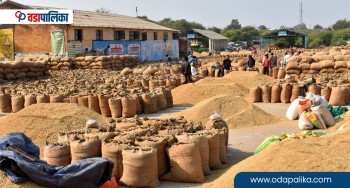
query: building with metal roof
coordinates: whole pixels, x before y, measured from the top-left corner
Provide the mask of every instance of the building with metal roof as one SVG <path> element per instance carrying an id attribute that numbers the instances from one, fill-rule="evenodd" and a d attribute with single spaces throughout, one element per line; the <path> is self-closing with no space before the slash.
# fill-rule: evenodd
<path id="1" fill-rule="evenodd" d="M 73 10 L 73 23 L 69 25 L 50 24 L 44 25 L 39 25 L 31 24 L 25 25 L 0 25 L 0 29 L 12 29 L 13 33 L 14 48 L 15 54 L 50 54 L 52 51 L 51 35 L 53 31 L 59 30 L 63 32 L 65 51 L 67 52 L 72 45 L 75 49 L 79 48 L 80 51 L 93 49 L 93 41 L 139 41 L 160 40 L 164 41 L 169 40 L 177 40 L 179 31 L 159 24 L 136 17 L 114 14 L 98 13 L 98 12 L 79 10 Z M 25 5 L 9 0 L 4 2 L 0 3 L 0 9 L 37 9 L 48 10 L 61 9 L 63 8 L 43 7 L 39 6 Z"/>
<path id="2" fill-rule="evenodd" d="M 200 47 L 204 48 L 208 48 L 209 51 L 216 50 L 214 51 L 219 51 L 227 48 L 228 44 L 228 38 L 213 31 L 208 30 L 196 29 L 191 29 L 193 30 L 187 32 L 187 38 L 190 40 L 192 49 L 193 48 L 200 48 Z"/>

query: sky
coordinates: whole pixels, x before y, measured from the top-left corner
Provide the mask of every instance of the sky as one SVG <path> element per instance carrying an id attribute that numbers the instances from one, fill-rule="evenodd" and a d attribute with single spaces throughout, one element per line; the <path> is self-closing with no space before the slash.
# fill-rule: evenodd
<path id="1" fill-rule="evenodd" d="M 229 24 L 232 19 L 237 19 L 242 26 L 255 26 L 264 25 L 271 29 L 277 29 L 281 26 L 293 27 L 299 23 L 299 2 L 302 2 L 303 8 L 303 22 L 308 28 L 312 28 L 317 24 L 327 28 L 340 19 L 350 19 L 350 0 L 209 0 L 170 0 L 79 0 L 13 0 L 22 4 L 63 8 L 94 11 L 102 7 L 109 9 L 114 13 L 131 16 L 136 16 L 136 7 L 138 7 L 138 16 L 146 16 L 152 20 L 158 21 L 164 18 L 170 18 L 174 20 L 181 19 L 185 19 L 189 21 L 194 21 L 202 24 L 206 27 L 216 27 L 223 28 Z"/>

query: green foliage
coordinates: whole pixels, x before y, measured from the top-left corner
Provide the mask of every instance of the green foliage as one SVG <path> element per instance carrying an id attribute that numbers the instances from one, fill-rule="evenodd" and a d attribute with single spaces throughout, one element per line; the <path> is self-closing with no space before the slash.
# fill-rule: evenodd
<path id="1" fill-rule="evenodd" d="M 205 29 L 205 28 L 202 24 L 195 22 L 188 22 L 187 20 L 183 19 L 177 20 L 173 20 L 170 18 L 164 18 L 163 20 L 159 21 L 159 23 L 169 27 L 176 28 L 178 30 L 182 31 L 186 31 L 192 29 Z"/>
<path id="2" fill-rule="evenodd" d="M 339 20 L 334 24 L 332 26 L 333 29 L 336 30 L 345 29 L 350 28 L 350 21 L 346 19 L 342 19 L 344 20 Z"/>
<path id="3" fill-rule="evenodd" d="M 346 42 L 350 40 L 350 29 L 344 29 L 342 30 L 338 30 L 334 32 L 331 42 L 331 45 L 345 45 L 348 43 Z"/>
<path id="4" fill-rule="evenodd" d="M 232 19 L 231 23 L 226 27 L 224 28 L 225 30 L 236 29 L 241 29 L 241 25 L 238 20 L 239 19 Z"/>
<path id="5" fill-rule="evenodd" d="M 329 31 L 324 31 L 320 32 L 314 32 L 309 34 L 308 39 L 308 46 L 312 48 L 317 48 L 323 46 L 330 46 L 331 44 L 332 39 L 333 35 L 333 32 Z"/>
<path id="6" fill-rule="evenodd" d="M 269 29 L 264 25 L 260 25 L 259 27 L 258 25 L 258 28 L 260 31 L 267 30 Z"/>
<path id="7" fill-rule="evenodd" d="M 320 25 L 318 24 L 314 26 L 314 29 L 322 29 L 324 28 Z"/>
<path id="8" fill-rule="evenodd" d="M 296 29 L 307 29 L 306 24 L 304 23 L 300 23 L 302 24 L 299 24 L 293 27 Z"/>
<path id="9" fill-rule="evenodd" d="M 209 27 L 207 30 L 213 31 L 217 33 L 221 33 L 222 30 L 220 28 L 214 27 Z"/>

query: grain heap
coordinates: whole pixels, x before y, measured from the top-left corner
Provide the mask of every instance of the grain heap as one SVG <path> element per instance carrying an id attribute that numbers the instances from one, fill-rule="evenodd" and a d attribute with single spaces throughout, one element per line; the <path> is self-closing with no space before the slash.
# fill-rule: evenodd
<path id="1" fill-rule="evenodd" d="M 179 117 L 183 116 L 187 119 L 196 122 L 200 121 L 205 122 L 208 118 L 215 111 L 223 116 L 224 120 L 226 121 L 230 128 L 238 128 L 250 126 L 264 125 L 269 124 L 277 123 L 280 119 L 274 117 L 270 114 L 251 104 L 239 97 L 238 96 L 226 95 L 223 94 L 212 97 L 202 101 L 193 107 L 182 112 L 176 113 L 170 116 Z"/>
<path id="2" fill-rule="evenodd" d="M 270 146 L 260 153 L 245 160 L 232 167 L 222 175 L 214 181 L 203 186 L 206 187 L 216 187 L 220 185 L 225 185 L 231 187 L 233 186 L 233 179 L 237 173 L 242 172 L 350 172 L 349 157 L 348 136 L 350 132 L 349 126 L 350 120 L 346 120 L 338 123 L 340 125 L 345 125 L 344 131 L 339 131 L 335 130 L 329 134 L 321 137 L 309 138 L 300 140 L 298 139 L 288 139 L 274 145 Z M 332 157 L 328 156 L 332 152 Z"/>
<path id="3" fill-rule="evenodd" d="M 229 79 L 221 78 L 205 78 L 193 84 L 187 84 L 177 88 L 172 91 L 173 96 L 174 104 L 196 104 L 204 100 L 217 95 L 223 94 L 227 94 L 235 96 L 243 96 L 249 93 L 247 89 L 240 85 L 235 83 Z"/>

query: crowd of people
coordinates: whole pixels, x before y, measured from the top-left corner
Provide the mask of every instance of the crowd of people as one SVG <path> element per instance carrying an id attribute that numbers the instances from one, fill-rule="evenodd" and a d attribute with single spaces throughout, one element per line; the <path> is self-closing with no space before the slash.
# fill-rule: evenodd
<path id="1" fill-rule="evenodd" d="M 291 47 L 284 55 L 283 59 L 279 63 L 277 54 L 269 50 L 264 56 L 261 62 L 263 69 L 263 74 L 268 75 L 273 67 L 280 67 L 284 68 L 287 66 L 289 58 L 294 55 L 299 55 L 301 52 L 294 52 L 294 48 Z M 191 76 L 199 75 L 198 69 L 201 65 L 196 56 L 190 54 L 184 57 L 184 62 L 182 62 L 182 72 L 185 78 L 185 83 L 191 83 L 192 81 Z M 210 67 L 210 68 L 214 70 L 218 70 L 218 75 L 225 75 L 229 74 L 232 70 L 232 66 L 231 65 L 232 61 L 228 55 L 222 62 L 217 62 Z M 251 54 L 249 55 L 247 61 L 247 71 L 257 71 L 256 65 L 256 61 Z M 167 54 L 166 56 L 167 60 L 167 63 L 170 67 L 172 64 L 172 60 Z"/>

